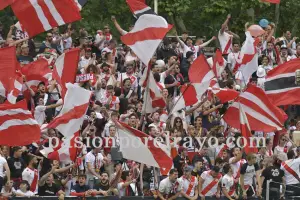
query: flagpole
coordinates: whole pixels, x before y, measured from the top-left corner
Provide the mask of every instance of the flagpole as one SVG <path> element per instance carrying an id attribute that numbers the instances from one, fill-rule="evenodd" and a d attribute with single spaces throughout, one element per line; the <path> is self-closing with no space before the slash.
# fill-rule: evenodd
<path id="1" fill-rule="evenodd" d="M 157 15 L 158 13 L 158 0 L 154 0 L 154 11 Z"/>
<path id="2" fill-rule="evenodd" d="M 142 131 L 143 132 L 144 132 L 145 126 L 144 122 L 147 112 L 146 114 L 147 110 L 146 112 L 147 103 L 149 92 L 149 83 L 150 77 L 149 79 L 149 74 L 152 73 L 149 68 L 150 68 L 149 64 L 148 63 L 148 68 L 145 68 L 146 71 L 147 69 L 147 76 L 145 77 L 148 77 L 147 81 L 147 85 L 144 91 L 145 91 L 144 96 L 143 108 L 141 118 L 140 117 L 141 126 L 139 127 Z"/>

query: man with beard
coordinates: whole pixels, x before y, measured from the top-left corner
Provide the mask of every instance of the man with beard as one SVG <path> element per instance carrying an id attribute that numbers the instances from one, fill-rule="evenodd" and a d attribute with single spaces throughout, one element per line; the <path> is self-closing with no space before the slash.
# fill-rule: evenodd
<path id="1" fill-rule="evenodd" d="M 31 191 L 35 194 L 39 193 L 38 192 L 38 185 L 39 173 L 37 169 L 38 165 L 38 162 L 37 157 L 29 155 L 28 154 L 29 159 L 27 160 L 29 161 L 28 164 L 27 168 L 25 168 L 22 174 L 22 178 L 23 182 L 24 180 L 28 181 L 28 182 L 30 186 L 30 191 Z"/>
<path id="2" fill-rule="evenodd" d="M 124 80 L 128 78 L 132 81 L 131 82 L 133 88 L 135 92 L 137 92 L 138 82 L 138 80 L 134 73 L 134 64 L 132 63 L 127 63 L 126 70 L 126 72 L 124 73 L 119 74 L 117 81 L 117 86 L 121 88 L 122 91 L 124 87 L 123 83 L 123 79 Z"/>
<path id="3" fill-rule="evenodd" d="M 105 62 L 101 65 L 101 70 L 100 77 L 101 79 L 105 79 L 106 83 L 108 81 L 111 75 L 110 69 L 110 65 Z"/>
<path id="4" fill-rule="evenodd" d="M 101 102 L 104 101 L 105 97 L 106 99 L 106 90 L 107 82 L 104 78 L 100 80 L 99 78 L 96 84 L 95 91 L 94 90 L 95 97 L 97 102 Z"/>
<path id="5" fill-rule="evenodd" d="M 173 200 L 177 198 L 180 194 L 180 188 L 178 180 L 177 182 L 178 176 L 178 171 L 175 169 L 171 169 L 169 173 L 169 176 L 161 181 L 159 186 L 158 195 L 159 199 L 164 200 Z"/>
<path id="6" fill-rule="evenodd" d="M 178 175 L 180 178 L 183 174 L 183 171 L 184 167 L 189 166 L 187 165 L 191 165 L 191 162 L 188 156 L 188 154 L 187 149 L 181 146 L 178 149 L 178 155 L 173 159 L 174 169 L 175 167 L 178 171 Z"/>
<path id="7" fill-rule="evenodd" d="M 111 186 L 109 182 L 109 177 L 108 172 L 105 171 L 101 173 L 100 182 L 96 183 L 94 189 L 98 191 L 102 191 L 102 195 L 105 196 L 115 194 L 113 195 L 118 195 L 118 192 L 116 188 L 111 188 Z"/>
<path id="8" fill-rule="evenodd" d="M 58 196 L 60 200 L 61 199 L 65 199 L 64 198 L 65 195 L 63 191 L 59 189 L 58 184 L 57 186 L 54 182 L 54 179 L 53 174 L 54 174 L 57 167 L 57 166 L 53 165 L 51 171 L 44 175 L 39 181 L 39 190 L 38 192 L 39 196 Z"/>

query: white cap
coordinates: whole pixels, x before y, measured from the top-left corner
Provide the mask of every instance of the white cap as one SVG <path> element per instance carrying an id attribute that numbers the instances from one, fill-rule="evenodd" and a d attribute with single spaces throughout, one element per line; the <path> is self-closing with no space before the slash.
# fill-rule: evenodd
<path id="1" fill-rule="evenodd" d="M 165 66 L 165 62 L 162 60 L 157 60 L 156 63 L 157 66 L 160 67 L 160 68 Z"/>
<path id="2" fill-rule="evenodd" d="M 260 67 L 258 67 L 256 74 L 259 78 L 265 77 L 266 76 L 266 72 L 264 68 Z"/>
<path id="3" fill-rule="evenodd" d="M 241 89 L 240 85 L 235 85 L 235 90 L 240 91 Z"/>

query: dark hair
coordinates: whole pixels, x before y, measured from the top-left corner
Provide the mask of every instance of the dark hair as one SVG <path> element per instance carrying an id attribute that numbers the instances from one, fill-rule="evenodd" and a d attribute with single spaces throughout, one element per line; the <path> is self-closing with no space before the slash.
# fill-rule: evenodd
<path id="1" fill-rule="evenodd" d="M 224 163 L 224 160 L 222 158 L 218 157 L 215 159 L 215 164 L 220 164 Z"/>
<path id="2" fill-rule="evenodd" d="M 130 119 L 132 116 L 136 117 L 137 120 L 138 118 L 138 117 L 136 113 L 131 113 L 133 114 L 130 114 L 128 118 Z"/>
<path id="3" fill-rule="evenodd" d="M 107 88 L 105 89 L 109 90 L 113 90 L 114 88 L 114 86 L 112 85 L 107 85 Z"/>
<path id="4" fill-rule="evenodd" d="M 287 152 L 287 155 L 288 159 L 293 159 L 295 156 L 294 150 L 291 150 Z"/>
<path id="5" fill-rule="evenodd" d="M 20 182 L 20 186 L 22 184 L 26 184 L 27 188 L 27 190 L 30 190 L 30 185 L 27 180 L 23 180 Z"/>
<path id="6" fill-rule="evenodd" d="M 230 164 L 226 163 L 223 167 L 223 171 L 226 175 L 229 171 L 230 169 Z"/>
<path id="7" fill-rule="evenodd" d="M 129 78 L 125 78 L 122 83 L 123 83 L 124 86 L 125 82 L 129 80 L 131 83 L 131 79 Z"/>
<path id="8" fill-rule="evenodd" d="M 221 169 L 217 166 L 214 166 L 210 169 L 213 171 L 217 172 L 217 174 L 220 170 Z"/>
<path id="9" fill-rule="evenodd" d="M 169 172 L 169 175 L 171 175 L 178 172 L 176 168 L 173 168 L 175 169 L 171 169 Z"/>
<path id="10" fill-rule="evenodd" d="M 107 174 L 109 177 L 109 173 L 106 171 L 104 171 L 100 173 L 100 175 L 105 174 Z"/>
<path id="11" fill-rule="evenodd" d="M 121 177 L 121 178 L 124 182 L 129 175 L 129 171 L 123 171 Z"/>
<path id="12" fill-rule="evenodd" d="M 81 178 L 87 179 L 87 176 L 84 174 L 79 174 L 78 177 L 78 179 Z"/>
<path id="13" fill-rule="evenodd" d="M 160 82 L 160 74 L 157 72 L 153 74 L 153 76 L 156 82 Z"/>
<path id="14" fill-rule="evenodd" d="M 111 116 L 117 116 L 118 118 L 119 114 L 115 111 L 114 110 L 111 114 Z"/>

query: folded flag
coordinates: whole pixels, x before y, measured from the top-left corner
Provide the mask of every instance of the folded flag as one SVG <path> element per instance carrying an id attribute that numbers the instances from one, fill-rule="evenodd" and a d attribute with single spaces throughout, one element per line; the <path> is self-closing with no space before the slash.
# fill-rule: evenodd
<path id="1" fill-rule="evenodd" d="M 148 135 L 121 122 L 115 123 L 117 124 L 119 136 L 120 144 L 120 150 L 124 158 L 130 160 L 142 163 L 151 166 L 155 167 L 160 168 L 162 174 L 168 173 L 171 168 L 173 164 L 172 159 L 170 153 L 170 149 L 167 148 L 167 146 L 155 140 Z M 128 141 L 129 145 L 124 143 Z"/>
<path id="2" fill-rule="evenodd" d="M 40 138 L 40 128 L 37 122 L 33 117 L 31 113 L 27 108 L 27 104 L 25 100 L 13 104 L 5 103 L 0 105 L 0 145 L 16 146 L 20 146 L 32 144 L 33 142 L 37 142 Z"/>
<path id="3" fill-rule="evenodd" d="M 239 114 L 240 110 L 239 109 L 241 105 L 245 113 L 249 122 L 251 130 L 258 131 L 270 132 L 280 130 L 282 129 L 287 118 L 287 115 L 279 108 L 272 103 L 262 89 L 257 87 L 254 85 L 249 85 L 246 90 L 239 95 L 231 106 L 227 110 L 223 118 L 227 124 L 233 127 L 238 129 L 240 127 L 239 120 Z"/>
<path id="4" fill-rule="evenodd" d="M 82 124 L 84 120 L 85 115 L 89 105 L 89 102 L 92 92 L 85 89 L 79 86 L 69 83 L 66 84 L 67 91 L 66 95 L 64 99 L 64 104 L 62 109 L 59 115 L 52 120 L 45 128 L 55 128 L 62 134 L 66 137 L 73 137 L 75 133 L 79 131 Z"/>

